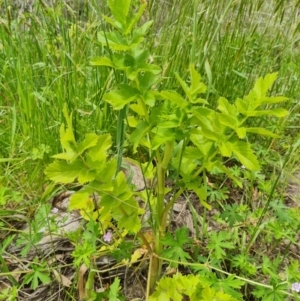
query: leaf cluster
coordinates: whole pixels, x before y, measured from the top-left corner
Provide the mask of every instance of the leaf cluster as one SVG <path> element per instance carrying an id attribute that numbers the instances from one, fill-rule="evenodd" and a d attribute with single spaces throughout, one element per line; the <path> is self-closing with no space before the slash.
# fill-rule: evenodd
<path id="1" fill-rule="evenodd" d="M 76 143 L 72 125 L 72 114 L 68 115 L 67 109 L 65 105 L 64 113 L 67 123 L 67 128 L 62 124 L 60 131 L 60 140 L 65 152 L 54 156 L 57 160 L 48 166 L 45 171 L 46 175 L 52 180 L 57 183 L 71 183 L 75 181 L 84 187 L 72 195 L 70 201 L 69 210 L 80 210 L 83 216 L 88 220 L 93 219 L 101 222 L 104 230 L 108 227 L 112 220 L 117 221 L 119 229 L 123 229 L 137 233 L 141 226 L 139 215 L 141 212 L 124 175 L 121 171 L 115 177 L 116 167 L 116 158 L 109 158 L 107 151 L 112 147 L 111 137 L 109 134 L 97 135 L 93 133 L 87 134 L 82 142 Z"/>

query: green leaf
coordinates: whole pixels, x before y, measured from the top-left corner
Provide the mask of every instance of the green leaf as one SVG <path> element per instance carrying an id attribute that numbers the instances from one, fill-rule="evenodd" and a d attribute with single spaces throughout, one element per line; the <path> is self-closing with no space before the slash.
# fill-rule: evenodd
<path id="1" fill-rule="evenodd" d="M 133 116 L 128 116 L 126 120 L 128 125 L 133 128 L 135 128 L 138 124 L 140 120 Z M 130 106 L 130 107 L 133 111 L 137 113 L 135 110 L 140 110 L 140 107 L 137 105 L 136 105 L 132 108 L 133 105 Z"/>
<path id="2" fill-rule="evenodd" d="M 72 117 L 72 112 L 69 117 L 68 113 L 67 104 L 64 104 L 63 113 L 64 116 L 66 120 L 67 124 L 68 136 L 68 141 L 73 142 L 75 145 L 76 143 L 75 137 L 73 132 Z"/>
<path id="3" fill-rule="evenodd" d="M 185 84 L 185 80 L 184 82 L 176 72 L 175 75 L 177 80 L 180 84 L 188 98 L 190 99 L 192 98 L 191 96 L 190 89 L 186 83 Z"/>
<path id="4" fill-rule="evenodd" d="M 143 3 L 140 7 L 137 13 L 135 14 L 134 15 L 128 23 L 128 24 L 125 31 L 124 32 L 125 35 L 128 35 L 132 30 L 134 26 L 139 20 L 143 14 L 146 7 L 147 7 L 147 3 Z M 143 24 L 142 28 L 139 33 L 142 36 L 144 36 L 152 24 L 154 22 L 152 21 L 153 20 L 149 21 L 144 24 Z M 133 33 L 133 37 L 136 33 L 137 34 L 135 30 Z"/>
<path id="5" fill-rule="evenodd" d="M 31 262 L 30 266 L 32 269 L 24 278 L 24 284 L 26 284 L 31 283 L 30 287 L 34 290 L 39 286 L 39 282 L 42 282 L 43 285 L 50 283 L 51 281 L 49 273 L 46 268 L 46 263 L 38 263 L 38 261 L 37 256 L 32 263 Z"/>
<path id="6" fill-rule="evenodd" d="M 138 94 L 139 94 L 138 90 L 137 90 L 133 88 L 128 85 L 120 85 L 120 90 L 111 91 L 111 92 L 104 94 L 103 99 L 112 105 L 115 110 L 119 110 L 129 103 L 137 99 Z"/>
<path id="7" fill-rule="evenodd" d="M 163 256 L 177 261 L 179 260 L 182 262 L 187 262 L 187 259 L 191 259 L 190 255 L 186 252 L 183 249 L 185 245 L 191 243 L 191 238 L 190 240 L 188 233 L 188 229 L 184 227 L 177 229 L 175 232 L 175 237 L 173 238 L 170 232 L 166 233 L 165 237 L 162 238 L 162 241 L 163 245 L 167 246 L 170 248 L 163 250 L 162 255 Z"/>
<path id="8" fill-rule="evenodd" d="M 157 149 L 166 142 L 168 141 L 169 142 L 174 141 L 176 136 L 176 132 L 172 128 L 168 128 L 160 127 L 160 123 L 159 126 L 153 129 L 152 131 L 155 135 L 152 141 L 152 149 L 155 150 Z"/>
<path id="9" fill-rule="evenodd" d="M 103 31 L 99 31 L 101 32 L 98 32 L 98 39 L 100 43 L 104 46 L 109 46 L 112 50 L 119 51 L 127 51 L 132 49 L 142 42 L 143 38 L 141 37 L 134 40 L 130 40 L 125 39 L 122 35 L 117 32 L 108 32 L 107 31 L 106 36 Z"/>
<path id="10" fill-rule="evenodd" d="M 93 66 L 102 66 L 115 67 L 114 63 L 112 62 L 110 58 L 106 57 L 95 57 L 91 59 L 90 64 Z"/>
<path id="11" fill-rule="evenodd" d="M 98 135 L 97 135 L 94 133 L 88 133 L 85 137 L 85 138 L 78 146 L 77 150 L 79 155 L 83 153 L 86 150 L 93 147 L 93 146 L 97 145 L 98 139 Z"/>
<path id="12" fill-rule="evenodd" d="M 71 163 L 69 163 L 62 161 L 56 161 L 52 163 L 45 169 L 45 173 L 47 177 L 57 183 L 72 183 L 79 175 L 82 170 L 86 168 L 82 162 L 80 161 L 75 161 Z"/>
<path id="13" fill-rule="evenodd" d="M 222 142 L 218 144 L 218 147 L 222 155 L 222 156 L 227 157 L 231 157 L 232 153 L 232 149 L 231 144 L 230 142 Z"/>
<path id="14" fill-rule="evenodd" d="M 117 29 L 121 31 L 123 31 L 123 25 L 119 22 L 118 21 L 111 18 L 105 15 L 103 17 L 105 20 L 107 22 Z"/>
<path id="15" fill-rule="evenodd" d="M 246 115 L 249 110 L 252 110 L 251 106 L 251 102 L 245 99 L 242 99 L 238 98 L 235 102 L 236 107 L 239 113 L 244 114 L 242 115 Z"/>
<path id="16" fill-rule="evenodd" d="M 81 209 L 85 210 L 88 208 L 88 204 L 90 197 L 90 193 L 87 191 L 78 191 L 75 193 L 70 197 L 69 210 L 81 210 Z"/>
<path id="17" fill-rule="evenodd" d="M 65 160 L 68 161 L 73 161 L 78 157 L 78 153 L 72 150 L 72 148 L 69 149 L 64 153 L 57 154 L 52 156 L 52 158 Z"/>
<path id="18" fill-rule="evenodd" d="M 150 72 L 143 72 L 145 73 L 140 72 L 137 77 L 137 79 L 139 83 L 139 89 L 143 95 L 145 92 L 152 93 L 155 91 L 150 91 L 150 89 L 153 85 L 159 81 L 159 77 L 155 76 L 157 75 Z"/>
<path id="19" fill-rule="evenodd" d="M 199 199 L 202 206 L 209 210 L 213 209 L 211 205 L 207 203 L 207 188 L 204 186 L 199 186 L 199 183 L 194 181 L 186 184 L 188 190 L 192 190 L 195 192 Z"/>
<path id="20" fill-rule="evenodd" d="M 188 105 L 188 103 L 181 95 L 174 91 L 163 91 L 160 93 L 162 97 L 169 100 L 173 102 L 179 107 L 183 109 L 187 107 Z"/>
<path id="21" fill-rule="evenodd" d="M 207 170 L 211 170 L 215 168 L 224 173 L 230 178 L 241 188 L 243 187 L 243 185 L 239 179 L 232 173 L 230 169 L 225 166 L 224 166 L 223 162 L 222 162 L 218 160 L 214 160 L 216 161 L 211 161 L 209 164 L 210 169 Z"/>
<path id="22" fill-rule="evenodd" d="M 161 72 L 161 68 L 159 66 L 152 64 L 146 63 L 142 63 L 144 64 L 141 64 L 134 66 L 134 69 L 128 69 L 127 74 L 127 75 L 130 80 L 134 80 L 137 77 L 138 73 L 143 72 L 151 73 L 155 74 L 159 74 Z"/>
<path id="23" fill-rule="evenodd" d="M 60 130 L 60 141 L 62 146 L 66 152 L 65 154 L 61 154 L 57 155 L 57 158 L 59 158 L 72 161 L 76 159 L 77 155 L 76 150 L 76 142 L 75 137 L 73 131 L 72 118 L 72 114 L 68 115 L 67 105 L 65 104 L 63 109 L 63 113 L 67 123 L 67 127 L 66 130 L 64 124 L 61 125 Z"/>
<path id="24" fill-rule="evenodd" d="M 118 301 L 120 300 L 119 295 L 121 289 L 120 284 L 120 280 L 117 276 L 115 279 L 114 277 L 114 282 L 110 285 L 109 290 L 109 301 Z"/>
<path id="25" fill-rule="evenodd" d="M 218 120 L 221 124 L 233 129 L 235 129 L 237 126 L 239 122 L 237 118 L 238 117 L 226 115 L 222 113 L 218 113 L 217 116 Z"/>
<path id="26" fill-rule="evenodd" d="M 245 284 L 244 281 L 240 280 L 241 279 L 236 279 L 234 275 L 230 275 L 226 278 L 217 278 L 216 274 L 210 273 L 209 274 L 209 279 L 207 278 L 203 279 L 205 283 L 209 285 L 218 292 L 222 292 L 226 293 L 230 301 L 231 300 L 242 300 L 243 298 L 242 294 L 234 289 L 236 289 L 240 290 L 243 285 Z M 228 300 L 227 298 L 224 300 Z M 230 299 L 233 298 L 235 299 Z"/>
<path id="27" fill-rule="evenodd" d="M 255 127 L 249 127 L 251 128 L 246 128 L 246 131 L 252 133 L 254 133 L 270 137 L 276 138 L 280 138 L 280 136 L 271 132 L 272 131 L 269 131 L 263 128 Z"/>
<path id="28" fill-rule="evenodd" d="M 88 157 L 87 161 L 95 163 L 96 162 L 105 162 L 107 157 L 107 152 L 110 147 L 111 147 L 112 143 L 110 134 L 104 134 L 99 136 L 98 135 L 98 140 L 96 145 L 91 148 L 88 153 Z M 94 166 L 89 166 L 92 167 Z"/>
<path id="29" fill-rule="evenodd" d="M 139 217 L 136 213 L 138 212 L 136 211 L 129 215 L 124 216 L 120 219 L 118 221 L 118 228 L 121 229 L 123 228 L 130 232 L 137 233 L 141 228 L 141 222 Z"/>
<path id="30" fill-rule="evenodd" d="M 261 105 L 262 103 L 262 105 L 271 104 L 282 102 L 288 100 L 289 98 L 281 96 L 273 96 L 271 97 L 267 97 L 263 98 Z"/>
<path id="31" fill-rule="evenodd" d="M 237 204 L 232 204 L 234 205 L 226 205 L 225 204 L 224 209 L 220 216 L 223 219 L 228 222 L 230 227 L 233 227 L 236 222 L 241 222 L 244 220 L 243 216 L 239 215 L 238 210 L 239 208 Z"/>
<path id="32" fill-rule="evenodd" d="M 206 86 L 205 84 L 201 82 L 201 76 L 195 69 L 195 68 L 194 64 L 190 64 L 189 71 L 190 69 L 191 83 L 190 92 L 192 96 L 196 96 L 198 94 L 207 92 L 206 91 Z"/>
<path id="33" fill-rule="evenodd" d="M 218 259 L 221 259 L 226 256 L 226 253 L 224 249 L 234 249 L 235 247 L 231 240 L 231 236 L 229 232 L 221 231 L 217 234 L 216 232 L 212 232 L 209 242 L 207 246 L 209 250 L 213 253 L 214 257 Z"/>
<path id="34" fill-rule="evenodd" d="M 145 121 L 140 121 L 136 127 L 136 128 L 130 136 L 129 139 L 130 142 L 133 143 L 133 151 L 135 154 L 138 145 L 142 139 L 150 129 L 150 125 Z"/>
<path id="35" fill-rule="evenodd" d="M 239 138 L 242 139 L 246 137 L 247 128 L 243 127 L 238 127 L 240 128 L 235 128 L 235 130 Z"/>
<path id="36" fill-rule="evenodd" d="M 92 181 L 96 178 L 97 174 L 95 171 L 84 169 L 82 169 L 78 177 L 78 182 L 82 184 L 84 184 L 88 182 Z"/>
<path id="37" fill-rule="evenodd" d="M 190 139 L 193 143 L 199 150 L 203 155 L 205 157 L 206 157 L 211 153 L 214 148 L 213 146 L 214 144 L 213 142 L 208 140 L 204 137 L 202 135 L 198 135 L 192 134 L 190 138 Z"/>
<path id="38" fill-rule="evenodd" d="M 153 20 L 151 20 L 145 23 L 140 27 L 134 30 L 133 33 L 133 38 L 135 38 L 144 37 L 147 32 L 153 23 Z"/>
<path id="39" fill-rule="evenodd" d="M 232 151 L 237 158 L 247 169 L 252 170 L 259 170 L 260 166 L 256 156 L 254 155 L 253 151 L 248 143 L 240 141 L 236 141 L 232 143 L 231 142 Z"/>
<path id="40" fill-rule="evenodd" d="M 110 9 L 114 18 L 124 26 L 125 26 L 126 22 L 126 19 L 128 15 L 131 2 L 131 0 L 108 0 L 107 2 Z"/>
<path id="41" fill-rule="evenodd" d="M 235 105 L 229 103 L 227 99 L 223 97 L 220 97 L 218 100 L 218 105 L 217 109 L 223 113 L 225 115 L 229 116 L 233 116 L 237 117 L 238 113 L 237 109 Z"/>
<path id="42" fill-rule="evenodd" d="M 246 116 L 250 117 L 255 116 L 262 116 L 266 115 L 279 117 L 280 118 L 284 117 L 290 113 L 286 110 L 281 108 L 275 108 L 270 110 L 256 111 L 248 111 L 246 112 Z"/>
<path id="43" fill-rule="evenodd" d="M 276 73 L 267 74 L 264 78 L 262 77 L 259 78 L 256 82 L 252 91 L 257 99 L 261 99 L 266 96 L 266 94 L 268 91 L 270 89 L 277 78 L 278 72 L 274 72 Z"/>

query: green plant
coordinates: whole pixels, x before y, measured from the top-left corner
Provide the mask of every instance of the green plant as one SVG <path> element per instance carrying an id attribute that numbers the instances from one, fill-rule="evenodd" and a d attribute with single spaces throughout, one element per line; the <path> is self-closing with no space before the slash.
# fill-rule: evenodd
<path id="1" fill-rule="evenodd" d="M 79 209 L 85 218 L 97 220 L 102 224 L 102 236 L 110 228 L 115 229 L 117 237 L 113 245 L 117 246 L 127 233 L 137 234 L 148 249 L 150 256 L 148 295 L 153 292 L 162 270 L 162 255 L 179 258 L 183 261 L 190 258 L 171 238 L 171 234 L 167 233 L 168 217 L 176 200 L 186 189 L 194 191 L 203 206 L 207 209 L 213 208 L 208 200 L 209 192 L 205 173 L 218 173 L 227 175 L 237 185 L 241 187 L 242 183 L 225 163 L 225 158 L 252 171 L 259 170 L 260 166 L 249 139 L 253 134 L 276 138 L 280 136 L 262 127 L 249 126 L 249 121 L 263 116 L 274 117 L 285 117 L 289 112 L 275 105 L 288 99 L 281 96 L 267 96 L 269 91 L 277 77 L 277 73 L 267 74 L 264 78 L 260 77 L 249 94 L 232 102 L 223 97 L 218 98 L 216 110 L 209 102 L 209 98 L 202 97 L 206 92 L 206 87 L 193 63 L 189 67 L 189 79 L 185 80 L 175 73 L 176 79 L 180 87 L 176 90 L 166 90 L 158 91 L 158 85 L 162 80 L 160 68 L 149 61 L 150 53 L 143 45 L 144 38 L 152 23 L 150 20 L 140 27 L 135 27 L 146 7 L 146 3 L 142 4 L 135 16 L 130 13 L 130 0 L 115 1 L 109 0 L 108 4 L 114 18 L 104 16 L 106 22 L 113 26 L 113 31 L 100 31 L 97 37 L 108 55 L 92 59 L 92 65 L 112 68 L 116 88 L 103 93 L 103 100 L 119 112 L 119 129 L 117 143 L 117 157 L 111 157 L 108 153 L 112 147 L 110 134 L 97 135 L 89 132 L 80 143 L 75 138 L 72 117 L 65 106 L 63 111 L 68 127 L 62 125 L 60 129 L 61 142 L 64 152 L 54 156 L 57 160 L 46 168 L 46 175 L 52 180 L 59 183 L 68 183 L 76 181 L 84 187 L 72 196 L 70 202 L 70 209 Z M 151 211 L 149 221 L 154 237 L 153 248 L 148 241 L 141 226 L 141 217 L 143 213 L 135 199 L 135 194 L 121 170 L 124 140 L 127 134 L 126 145 L 135 154 L 146 159 L 146 173 L 150 174 L 153 189 L 148 190 L 145 199 Z M 228 233 L 222 232 L 218 234 L 213 233 L 208 248 L 215 253 L 218 260 L 224 256 L 224 248 L 233 248 L 233 244 L 228 241 Z M 165 182 L 168 173 L 173 173 L 174 184 L 177 190 L 173 197 L 166 204 L 165 197 L 168 191 Z M 86 250 L 78 247 L 75 256 L 89 264 L 89 259 L 81 256 L 92 255 L 93 249 Z M 100 197 L 99 203 L 92 201 L 91 195 L 96 192 Z M 180 234 L 184 230 L 178 230 L 175 235 L 178 242 L 183 243 Z M 124 125 L 124 119 L 131 130 L 127 130 Z M 123 79 L 120 83 L 120 73 Z M 154 160 L 155 168 L 151 165 Z"/>
<path id="2" fill-rule="evenodd" d="M 32 289 L 36 289 L 38 286 L 40 281 L 44 284 L 51 282 L 50 273 L 50 272 L 47 267 L 47 262 L 39 263 L 39 259 L 36 257 L 30 265 L 31 269 L 28 274 L 25 275 L 24 280 L 24 284 L 29 284 L 29 282 Z"/>

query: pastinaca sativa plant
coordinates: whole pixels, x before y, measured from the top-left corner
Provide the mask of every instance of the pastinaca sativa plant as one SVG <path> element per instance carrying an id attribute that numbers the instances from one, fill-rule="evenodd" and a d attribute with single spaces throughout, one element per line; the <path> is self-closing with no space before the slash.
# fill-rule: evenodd
<path id="1" fill-rule="evenodd" d="M 138 234 L 149 249 L 150 259 L 148 292 L 153 292 L 155 285 L 161 274 L 162 261 L 159 257 L 163 250 L 162 242 L 167 230 L 168 216 L 176 200 L 185 189 L 194 191 L 205 208 L 212 209 L 207 200 L 207 192 L 206 173 L 224 173 L 238 185 L 243 185 L 223 162 L 229 159 L 249 170 L 260 170 L 259 162 L 251 146 L 249 135 L 257 134 L 277 139 L 278 135 L 264 128 L 247 126 L 247 119 L 265 116 L 284 117 L 289 112 L 275 105 L 288 99 L 281 96 L 268 96 L 268 92 L 277 77 L 277 73 L 272 73 L 258 79 L 250 93 L 244 97 L 231 102 L 223 97 L 219 97 L 217 109 L 210 107 L 209 101 L 205 99 L 206 85 L 201 81 L 201 77 L 192 63 L 189 67 L 189 77 L 186 82 L 179 74 L 175 74 L 179 87 L 175 90 L 160 91 L 156 88 L 162 83 L 161 68 L 151 62 L 149 52 L 144 44 L 144 38 L 152 23 L 150 20 L 140 27 L 136 26 L 147 4 L 143 4 L 134 16 L 130 14 L 130 0 L 107 0 L 112 13 L 112 17 L 103 17 L 113 28 L 110 32 L 100 31 L 97 37 L 107 52 L 107 56 L 93 58 L 91 62 L 93 66 L 110 67 L 115 75 L 115 89 L 103 92 L 103 100 L 111 105 L 114 110 L 126 113 L 119 122 L 126 122 L 128 131 L 119 134 L 127 137 L 127 143 L 133 153 L 143 154 L 143 158 L 147 158 L 145 173 L 152 173 L 152 188 L 144 197 L 150 208 L 151 215 L 149 221 L 153 231 L 154 241 L 151 245 L 144 236 L 141 226 L 141 217 L 143 213 L 134 197 L 134 192 L 122 172 L 117 171 L 122 155 L 119 150 L 117 158 L 108 156 L 108 152 L 112 147 L 112 140 L 110 134 L 98 135 L 90 132 L 80 143 L 76 142 L 72 128 L 72 116 L 64 109 L 67 126 L 62 125 L 60 131 L 61 142 L 64 152 L 54 156 L 57 160 L 46 169 L 46 173 L 50 179 L 60 183 L 68 183 L 76 181 L 82 185 L 82 189 L 71 196 L 70 209 L 80 209 L 86 218 L 98 220 L 102 224 L 103 230 L 111 226 L 113 219 L 121 236 L 131 233 Z M 165 184 L 167 173 L 173 173 L 177 189 L 172 199 L 166 202 L 165 196 L 168 191 Z M 100 200 L 96 205 L 91 196 L 95 192 L 100 196 Z M 123 81 L 118 83 L 118 74 L 123 74 Z M 125 131 L 125 127 L 120 128 Z"/>

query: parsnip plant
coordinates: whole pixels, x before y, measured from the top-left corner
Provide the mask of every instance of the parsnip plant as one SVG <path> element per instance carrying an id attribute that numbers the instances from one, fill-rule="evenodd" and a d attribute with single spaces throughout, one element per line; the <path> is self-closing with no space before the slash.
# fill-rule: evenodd
<path id="1" fill-rule="evenodd" d="M 98 135 L 90 132 L 80 143 L 75 140 L 72 124 L 72 116 L 64 109 L 67 126 L 62 125 L 60 131 L 61 142 L 64 152 L 54 156 L 57 160 L 46 169 L 47 176 L 54 181 L 60 183 L 70 183 L 75 181 L 81 184 L 83 188 L 71 197 L 70 210 L 79 208 L 86 219 L 94 219 L 101 223 L 104 235 L 107 228 L 113 227 L 119 237 L 125 237 L 127 233 L 137 234 L 147 247 L 150 256 L 148 294 L 154 292 L 156 283 L 160 278 L 164 251 L 163 245 L 168 229 L 168 218 L 174 204 L 184 190 L 194 191 L 204 208 L 211 209 L 213 204 L 208 203 L 208 190 L 206 180 L 206 173 L 215 172 L 224 173 L 239 186 L 243 185 L 223 161 L 230 159 L 249 170 L 259 170 L 259 163 L 250 143 L 249 135 L 256 134 L 274 138 L 279 136 L 265 128 L 248 126 L 247 119 L 265 116 L 285 117 L 288 111 L 272 106 L 288 99 L 281 96 L 268 96 L 268 92 L 276 79 L 277 72 L 259 78 L 248 95 L 232 102 L 221 96 L 216 108 L 210 107 L 209 100 L 205 99 L 206 88 L 194 64 L 190 64 L 188 79 L 184 80 L 181 75 L 175 74 L 178 84 L 178 90 L 158 90 L 159 85 L 163 80 L 160 67 L 151 62 L 149 52 L 144 44 L 144 39 L 152 23 L 150 20 L 138 28 L 137 24 L 146 7 L 146 3 L 142 4 L 135 15 L 130 13 L 131 0 L 107 0 L 113 17 L 103 17 L 114 28 L 109 32 L 99 32 L 98 37 L 108 56 L 92 58 L 92 66 L 108 67 L 112 69 L 111 76 L 115 76 L 115 88 L 103 92 L 103 100 L 111 105 L 113 109 L 119 112 L 120 137 L 127 137 L 127 144 L 131 150 L 146 159 L 144 171 L 152 174 L 151 188 L 144 196 L 144 201 L 148 203 L 150 215 L 149 222 L 154 237 L 153 242 L 148 241 L 143 232 L 141 221 L 143 212 L 135 198 L 135 193 L 120 170 L 124 139 L 119 139 L 117 157 L 108 156 L 108 152 L 112 147 L 112 140 L 110 134 Z M 168 280 L 160 280 L 157 292 L 152 295 L 151 300 L 161 300 L 158 296 L 167 294 L 166 299 L 178 300 L 187 292 L 164 291 L 163 281 L 173 283 L 174 289 L 183 286 L 195 284 L 193 289 L 188 292 L 191 300 L 210 300 L 214 296 L 220 300 L 238 300 L 222 292 L 217 292 L 194 277 L 178 276 Z M 169 191 L 165 184 L 167 175 L 172 172 L 175 177 L 175 192 L 173 197 L 167 202 L 165 196 Z M 100 197 L 98 201 L 93 200 L 91 196 L 96 192 Z M 125 120 L 128 129 L 122 124 Z"/>

